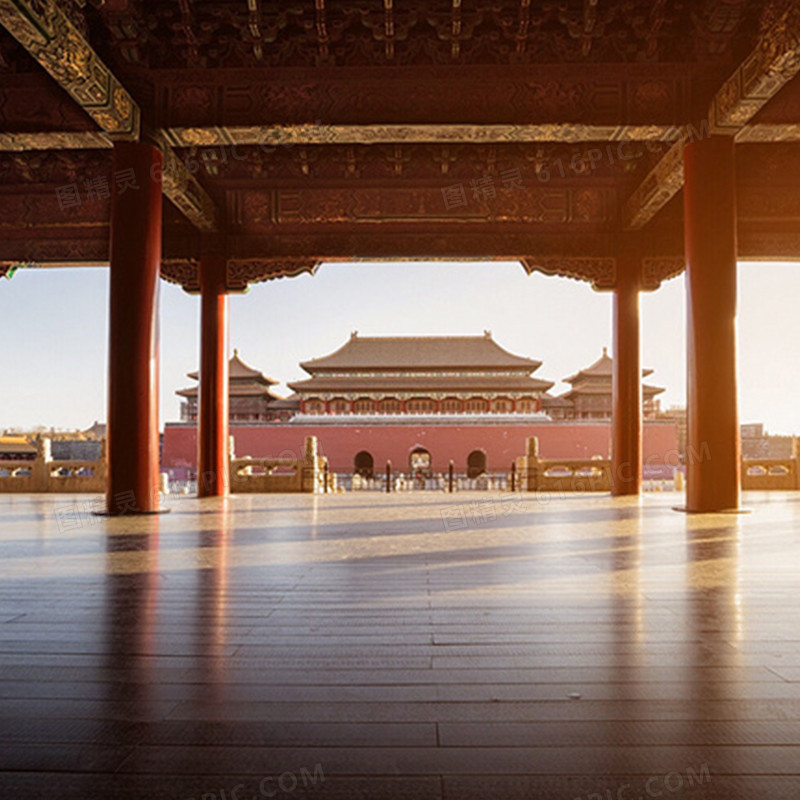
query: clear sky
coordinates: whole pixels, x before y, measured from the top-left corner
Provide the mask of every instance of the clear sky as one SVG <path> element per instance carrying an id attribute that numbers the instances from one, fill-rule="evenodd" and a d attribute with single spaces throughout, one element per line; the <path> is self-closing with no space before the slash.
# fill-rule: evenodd
<path id="1" fill-rule="evenodd" d="M 567 388 L 559 381 L 599 358 L 603 346 L 611 346 L 611 296 L 578 282 L 535 274 L 528 277 L 518 263 L 402 263 L 323 264 L 317 273 L 253 286 L 249 293 L 231 298 L 231 344 L 246 362 L 281 382 L 279 389 L 288 394 L 285 383 L 303 376 L 297 362 L 324 355 L 342 345 L 354 329 L 363 335 L 480 334 L 488 328 L 500 344 L 511 351 L 544 362 L 537 375 L 557 382 L 556 393 Z M 12 280 L 0 280 L 0 322 L 4 344 L 0 350 L 0 428 L 46 426 L 81 429 L 106 416 L 107 269 L 19 270 Z M 800 370 L 796 368 L 800 326 L 796 297 L 800 297 L 800 264 L 742 264 L 739 269 L 740 421 L 765 423 L 771 433 L 800 433 Z M 648 382 L 667 388 L 661 406 L 685 405 L 685 302 L 682 277 L 642 297 L 642 364 L 655 370 Z M 173 392 L 192 383 L 185 375 L 199 366 L 199 300 L 172 285 L 161 283 L 161 422 L 179 420 L 179 400 Z"/>

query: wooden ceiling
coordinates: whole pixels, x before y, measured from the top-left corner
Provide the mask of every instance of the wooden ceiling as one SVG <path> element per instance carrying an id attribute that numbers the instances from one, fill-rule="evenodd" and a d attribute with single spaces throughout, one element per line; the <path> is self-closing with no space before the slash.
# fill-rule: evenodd
<path id="1" fill-rule="evenodd" d="M 155 140 L 165 153 L 164 277 L 195 290 L 197 257 L 212 247 L 229 255 L 229 288 L 242 289 L 252 282 L 312 270 L 320 260 L 363 258 L 518 258 L 525 267 L 587 280 L 599 288 L 613 288 L 619 256 L 635 252 L 649 288 L 682 270 L 682 149 L 685 141 L 714 133 L 737 137 L 741 259 L 800 257 L 800 44 L 800 8 L 791 0 L 295 0 L 268 3 L 261 0 L 0 0 L 0 271 L 19 263 L 64 264 L 106 263 L 113 140 Z"/>

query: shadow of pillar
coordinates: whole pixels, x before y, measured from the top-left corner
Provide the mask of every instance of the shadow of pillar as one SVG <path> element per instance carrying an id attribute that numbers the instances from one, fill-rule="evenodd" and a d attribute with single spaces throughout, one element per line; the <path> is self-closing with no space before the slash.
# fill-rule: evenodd
<path id="1" fill-rule="evenodd" d="M 743 692 L 748 685 L 739 645 L 743 635 L 743 609 L 739 587 L 740 526 L 735 517 L 725 526 L 705 526 L 701 517 L 687 522 L 686 579 L 686 624 L 691 656 L 685 674 L 686 700 L 689 719 L 687 724 L 695 726 L 691 739 L 708 747 L 742 740 L 736 733 Z M 710 763 L 711 773 L 715 773 L 714 764 Z"/>
<path id="2" fill-rule="evenodd" d="M 630 747 L 630 733 L 637 720 L 646 717 L 647 700 L 642 691 L 643 681 L 647 681 L 648 663 L 646 649 L 645 611 L 641 569 L 642 563 L 642 525 L 641 506 L 636 506 L 636 514 L 631 506 L 620 510 L 621 518 L 613 524 L 613 534 L 609 539 L 609 601 L 608 628 L 612 634 L 609 645 L 611 657 L 607 681 L 612 690 L 608 699 L 614 702 L 609 714 L 605 715 L 603 740 L 614 748 L 609 752 L 614 753 L 604 765 L 608 773 L 623 776 L 641 771 L 642 767 L 637 760 L 641 749 Z"/>
<path id="3" fill-rule="evenodd" d="M 227 659 L 230 650 L 228 624 L 229 557 L 230 518 L 227 497 L 220 500 L 219 514 L 211 519 L 211 527 L 198 531 L 196 583 L 193 626 L 196 667 L 193 671 L 196 691 L 195 703 L 199 706 L 212 706 L 220 708 L 225 699 Z"/>
<path id="4" fill-rule="evenodd" d="M 155 693 L 159 681 L 156 646 L 159 593 L 159 525 L 157 517 L 152 516 L 137 522 L 125 518 L 109 519 L 106 552 L 103 648 L 105 669 L 107 673 L 105 698 L 109 703 L 110 713 L 116 724 L 112 737 L 115 745 L 130 745 L 138 743 L 145 735 L 147 726 L 160 720 L 167 708 Z M 134 525 L 146 528 L 145 532 L 127 532 Z"/>

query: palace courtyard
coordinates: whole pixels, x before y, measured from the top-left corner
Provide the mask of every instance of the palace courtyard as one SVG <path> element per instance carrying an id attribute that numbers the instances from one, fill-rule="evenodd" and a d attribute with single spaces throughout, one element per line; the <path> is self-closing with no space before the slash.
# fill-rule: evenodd
<path id="1" fill-rule="evenodd" d="M 800 499 L 797 493 L 747 493 L 743 503 L 753 513 L 685 515 L 672 510 L 680 495 L 655 492 L 633 497 L 421 493 L 167 498 L 168 515 L 111 518 L 91 516 L 87 496 L 1 496 L 0 742 L 3 758 L 0 793 L 8 798 L 154 798 L 233 800 L 267 797 L 316 798 L 551 798 L 560 800 L 653 797 L 794 800 L 800 789 L 800 630 L 797 617 Z"/>

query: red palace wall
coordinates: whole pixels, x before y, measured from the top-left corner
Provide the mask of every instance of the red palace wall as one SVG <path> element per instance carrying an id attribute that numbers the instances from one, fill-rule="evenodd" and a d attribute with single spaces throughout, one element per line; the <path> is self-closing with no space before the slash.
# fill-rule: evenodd
<path id="1" fill-rule="evenodd" d="M 445 472 L 452 458 L 457 472 L 466 472 L 468 454 L 474 450 L 485 450 L 487 457 L 487 467 L 490 472 L 507 471 L 515 458 L 525 454 L 526 438 L 538 436 L 541 458 L 580 459 L 610 456 L 611 430 L 608 423 L 580 423 L 571 422 L 519 425 L 367 425 L 361 426 L 301 425 L 281 423 L 231 427 L 237 457 L 302 457 L 304 437 L 317 435 L 320 454 L 326 456 L 333 472 L 352 473 L 355 454 L 364 449 L 372 454 L 376 471 L 381 471 L 389 459 L 396 471 L 408 471 L 409 452 L 422 446 L 431 453 L 434 472 Z M 175 480 L 185 480 L 188 472 L 196 470 L 197 432 L 194 426 L 168 423 L 165 428 L 163 446 L 163 468 Z M 677 427 L 670 423 L 644 423 L 643 456 L 646 475 L 648 466 L 667 465 L 674 468 L 678 462 Z"/>

